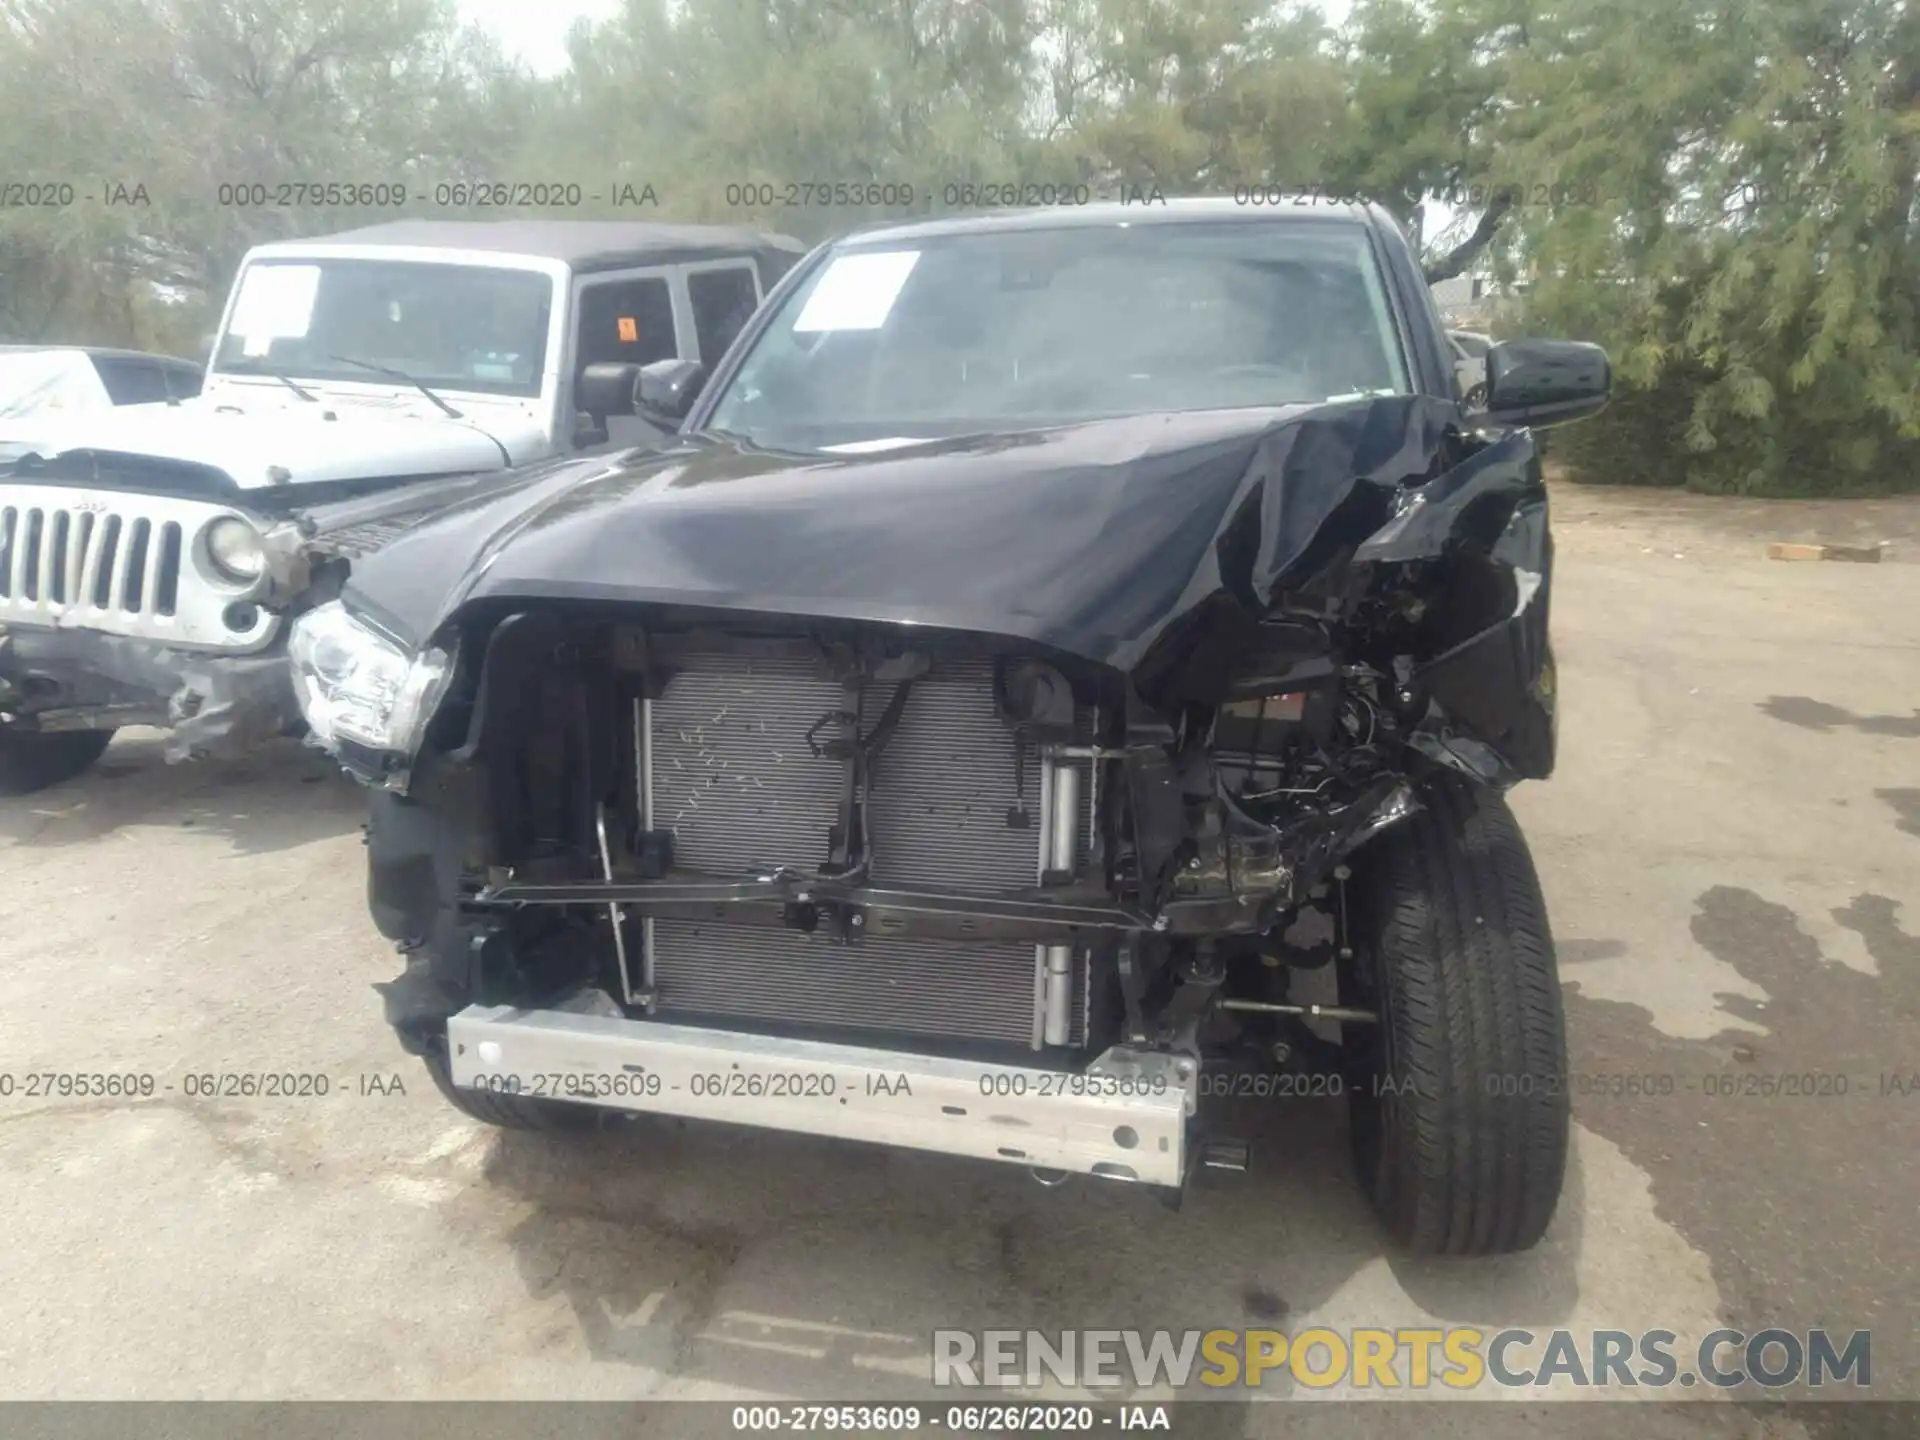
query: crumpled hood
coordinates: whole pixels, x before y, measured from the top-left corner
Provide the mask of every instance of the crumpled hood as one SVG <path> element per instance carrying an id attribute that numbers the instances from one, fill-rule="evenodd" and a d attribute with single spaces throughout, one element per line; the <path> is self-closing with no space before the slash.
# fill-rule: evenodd
<path id="1" fill-rule="evenodd" d="M 1355 614 L 1375 580 L 1389 581 L 1427 617 L 1400 657 L 1459 727 L 1434 742 L 1489 781 L 1550 774 L 1555 759 L 1554 671 L 1547 629 L 1551 551 L 1546 492 L 1531 431 L 1465 437 L 1454 404 L 1417 395 L 1275 410 L 1144 416 L 859 455 L 800 457 L 759 452 L 714 438 L 688 438 L 665 450 L 563 461 L 501 477 L 352 562 L 347 605 L 417 647 L 469 608 L 564 600 L 666 605 L 707 612 L 910 624 L 1024 640 L 1125 672 L 1149 704 L 1215 700 L 1223 677 L 1244 663 L 1277 599 L 1315 614 Z"/>
<path id="2" fill-rule="evenodd" d="M 1457 408 L 1429 397 L 1394 397 L 1288 409 L 1153 415 L 858 455 L 800 457 L 759 452 L 717 439 L 691 438 L 664 450 L 558 463 L 518 475 L 417 525 L 353 566 L 348 603 L 417 646 L 465 606 L 491 600 L 567 599 L 666 604 L 721 611 L 905 623 L 1025 639 L 1153 680 L 1176 666 L 1195 631 L 1230 611 L 1257 618 L 1280 593 L 1320 582 L 1356 561 L 1401 562 L 1436 556 L 1458 542 L 1489 550 L 1516 595 L 1546 571 L 1545 499 L 1530 435 L 1517 431 L 1468 455 L 1456 436 Z"/>
<path id="3" fill-rule="evenodd" d="M 198 463 L 226 472 L 241 490 L 385 476 L 421 476 L 507 468 L 516 456 L 531 456 L 539 430 L 520 417 L 486 415 L 493 429 L 512 428 L 498 437 L 474 421 L 381 414 L 348 404 L 310 403 L 243 412 L 201 399 L 135 406 L 90 415 L 46 414 L 0 423 L 0 446 L 13 453 L 36 452 L 48 458 L 69 450 L 95 450 Z M 269 476 L 274 469 L 287 471 L 288 479 Z"/>

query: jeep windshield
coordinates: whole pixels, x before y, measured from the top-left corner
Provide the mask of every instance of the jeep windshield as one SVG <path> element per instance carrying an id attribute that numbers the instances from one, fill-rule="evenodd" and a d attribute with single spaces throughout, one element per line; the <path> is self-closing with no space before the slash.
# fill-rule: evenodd
<path id="1" fill-rule="evenodd" d="M 213 362 L 215 373 L 365 383 L 372 377 L 368 364 L 380 366 L 435 389 L 531 397 L 540 394 L 553 292 L 552 279 L 534 271 L 412 261 L 306 258 L 253 262 L 243 273 L 230 320 Z"/>
<path id="2" fill-rule="evenodd" d="M 1026 430 L 1138 413 L 1276 406 L 1408 390 L 1407 373 L 1386 291 L 1364 229 L 1339 222 L 1144 223 L 972 232 L 893 241 L 877 236 L 838 247 L 785 299 L 716 403 L 704 427 L 780 450 L 868 449 L 964 434 Z"/>

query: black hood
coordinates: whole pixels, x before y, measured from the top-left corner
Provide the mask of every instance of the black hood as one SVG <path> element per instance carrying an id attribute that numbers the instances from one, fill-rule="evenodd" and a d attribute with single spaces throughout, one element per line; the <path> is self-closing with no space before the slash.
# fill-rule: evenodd
<path id="1" fill-rule="evenodd" d="M 1428 397 L 1392 397 L 1307 407 L 1147 415 L 1018 434 L 939 441 L 881 453 L 799 456 L 758 451 L 723 439 L 690 437 L 661 450 L 548 464 L 430 518 L 354 565 L 347 602 L 415 646 L 473 604 L 548 599 L 660 604 L 723 612 L 900 623 L 1020 639 L 1130 673 L 1149 695 L 1208 644 L 1255 621 L 1279 596 L 1319 588 L 1371 563 L 1420 562 L 1469 545 L 1505 577 L 1502 619 L 1538 608 L 1537 655 L 1514 655 L 1528 689 L 1544 663 L 1545 500 L 1531 437 L 1521 430 L 1484 445 L 1462 440 L 1457 405 Z"/>

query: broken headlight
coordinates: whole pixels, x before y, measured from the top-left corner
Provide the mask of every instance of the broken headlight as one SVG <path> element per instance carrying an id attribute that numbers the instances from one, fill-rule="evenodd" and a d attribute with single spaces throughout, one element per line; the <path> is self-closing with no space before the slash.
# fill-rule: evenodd
<path id="1" fill-rule="evenodd" d="M 452 656 L 436 648 L 413 654 L 351 614 L 340 601 L 332 601 L 298 618 L 290 634 L 289 653 L 297 700 L 316 741 L 364 780 L 400 790 L 427 723 L 445 693 L 453 671 Z"/>

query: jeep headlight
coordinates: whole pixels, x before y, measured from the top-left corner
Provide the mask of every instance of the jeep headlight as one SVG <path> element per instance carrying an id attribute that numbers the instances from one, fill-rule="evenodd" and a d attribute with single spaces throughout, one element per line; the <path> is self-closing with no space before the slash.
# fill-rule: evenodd
<path id="1" fill-rule="evenodd" d="M 453 657 L 436 648 L 413 654 L 357 618 L 336 599 L 296 619 L 288 641 L 296 697 L 315 740 L 362 779 L 402 790 L 427 722 L 445 694 L 453 672 Z"/>
<path id="2" fill-rule="evenodd" d="M 225 516 L 213 521 L 206 533 L 208 559 L 221 578 L 237 584 L 248 584 L 258 581 L 266 568 L 266 555 L 260 534 L 251 523 L 236 516 Z"/>

